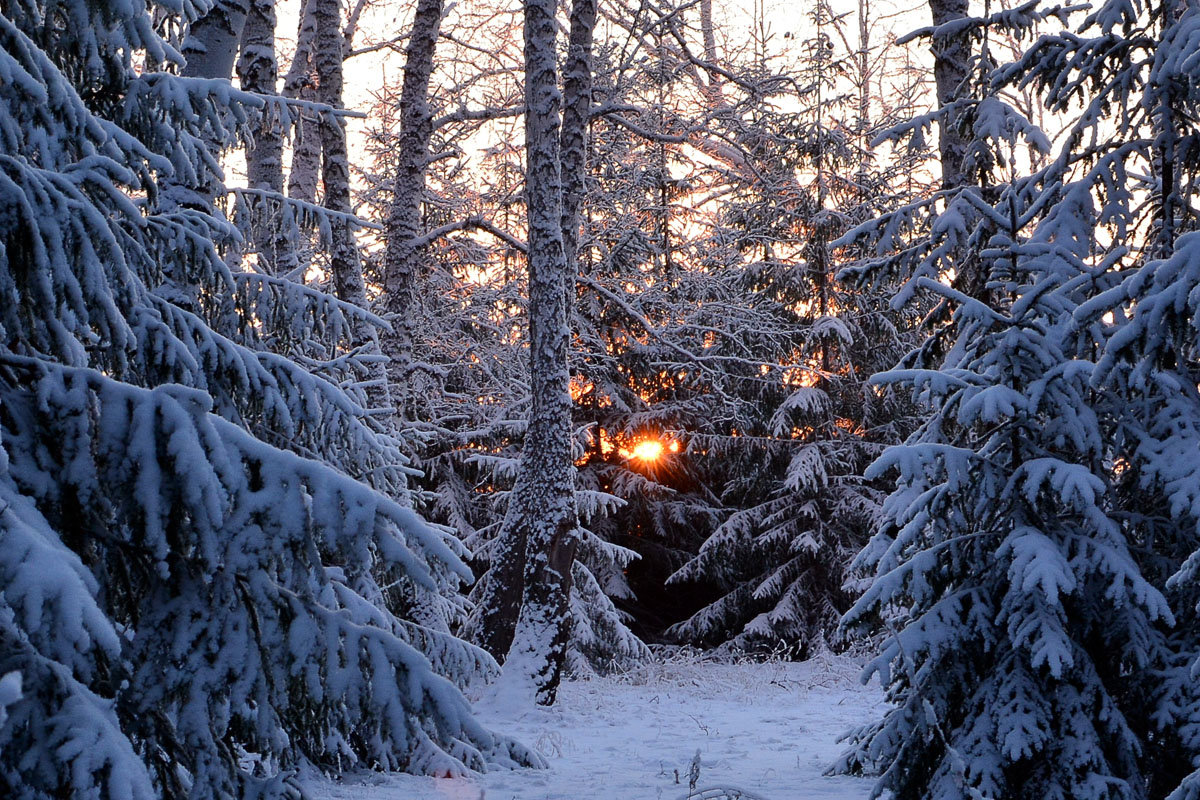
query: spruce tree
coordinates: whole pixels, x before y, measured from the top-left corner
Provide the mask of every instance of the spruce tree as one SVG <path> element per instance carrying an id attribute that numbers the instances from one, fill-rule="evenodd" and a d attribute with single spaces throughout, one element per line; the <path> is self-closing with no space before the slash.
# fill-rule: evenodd
<path id="1" fill-rule="evenodd" d="M 775 344 L 747 339 L 746 349 L 794 366 L 766 376 L 771 382 L 744 398 L 746 409 L 758 418 L 722 447 L 713 479 L 730 511 L 692 559 L 670 578 L 672 584 L 709 580 L 719 584 L 720 595 L 670 631 L 682 640 L 726 644 L 740 650 L 787 650 L 800 658 L 837 639 L 836 626 L 852 600 L 845 569 L 874 529 L 885 490 L 881 481 L 862 478 L 863 469 L 889 444 L 898 443 L 912 428 L 913 407 L 901 393 L 867 386 L 869 375 L 893 365 L 911 344 L 912 312 L 891 310 L 887 297 L 897 286 L 887 281 L 857 285 L 837 280 L 838 271 L 859 253 L 856 247 L 834 247 L 834 242 L 848 227 L 874 218 L 900 201 L 902 178 L 917 162 L 898 153 L 879 153 L 879 167 L 861 141 L 870 139 L 863 113 L 864 99 L 852 106 L 844 90 L 858 64 L 858 54 L 838 50 L 839 21 L 825 2 L 818 2 L 811 16 L 817 34 L 801 51 L 794 79 L 804 89 L 800 111 L 778 109 L 769 97 L 749 107 L 739 122 L 741 138 L 754 144 L 748 155 L 755 167 L 753 176 L 730 192 L 718 216 L 717 232 L 706 251 L 730 263 L 749 262 L 732 270 L 733 285 L 760 317 L 772 316 L 794 335 Z"/>
<path id="2" fill-rule="evenodd" d="M 1114 295 L 1124 258 L 1152 255 L 1163 224 L 1146 226 L 1138 190 L 1124 179 L 1139 157 L 1151 163 L 1155 126 L 1139 72 L 1171 52 L 1155 49 L 1139 14 L 1125 4 L 1105 4 L 1083 21 L 1080 31 L 1044 36 L 1016 63 L 993 69 L 987 46 L 992 25 L 1025 30 L 1041 17 L 1029 6 L 970 21 L 982 46 L 966 111 L 973 183 L 945 193 L 943 208 L 870 223 L 855 233 L 890 236 L 918 218 L 927 231 L 891 263 L 907 263 L 915 274 L 902 298 L 926 291 L 938 299 L 945 324 L 900 366 L 876 380 L 909 385 L 933 415 L 905 446 L 889 449 L 868 474 L 896 470 L 899 486 L 885 504 L 885 525 L 855 562 L 874 579 L 843 623 L 883 635 L 882 650 L 866 674 L 879 674 L 896 706 L 881 722 L 858 731 L 842 768 L 875 765 L 884 769 L 877 790 L 890 789 L 896 797 L 1162 797 L 1194 739 L 1187 696 L 1172 670 L 1176 616 L 1162 589 L 1179 544 L 1155 539 L 1144 511 L 1162 491 L 1137 477 L 1130 446 L 1137 438 L 1137 412 L 1094 365 L 1099 351 L 1127 342 L 1126 315 L 1146 312 L 1132 294 Z M 1050 109 L 1064 111 L 1081 98 L 1086 108 L 1046 165 L 1023 177 L 1018 142 L 1049 152 L 1047 139 L 1001 97 L 1002 88 L 1032 84 L 1046 91 Z M 980 278 L 961 291 L 945 278 L 951 264 Z"/>
<path id="3" fill-rule="evenodd" d="M 1114 3 L 1100 4 L 1080 25 L 1077 33 L 1043 38 L 1021 61 L 1006 70 L 1003 77 L 1043 89 L 1051 111 L 1082 105 L 1085 111 L 1058 163 L 1048 169 L 1053 180 L 1072 173 L 1083 176 L 1056 200 L 1073 216 L 1081 238 L 1091 233 L 1094 268 L 1091 297 L 1074 312 L 1077 327 L 1091 331 L 1095 345 L 1079 354 L 1096 363 L 1091 380 L 1111 450 L 1109 471 L 1134 552 L 1146 577 L 1166 594 L 1177 620 L 1148 680 L 1126 680 L 1129 706 L 1147 710 L 1140 713 L 1148 796 L 1195 797 L 1200 783 L 1191 771 L 1200 765 L 1200 697 L 1194 679 L 1200 640 L 1195 573 L 1200 540 L 1194 448 L 1198 421 L 1196 353 L 1197 221 L 1195 203 L 1200 142 L 1195 116 L 1200 103 L 1200 77 L 1194 61 L 1200 14 L 1192 5 L 1170 0 L 1132 8 Z"/>
<path id="4" fill-rule="evenodd" d="M 538 758 L 478 725 L 456 686 L 496 668 L 489 658 L 430 623 L 457 614 L 460 583 L 470 579 L 453 542 L 403 507 L 404 469 L 397 442 L 364 411 L 366 365 L 350 350 L 355 329 L 373 319 L 360 309 L 284 279 L 230 269 L 217 246 L 235 237 L 213 208 L 195 201 L 223 183 L 213 142 L 231 142 L 251 110 L 279 101 L 233 90 L 227 82 L 177 76 L 181 56 L 155 32 L 143 2 L 48 2 L 8 5 L 0 16 L 0 205 L 0 595 L 0 660 L 5 710 L 0 729 L 0 792 L 10 797 L 233 798 L 294 794 L 294 769 L 307 764 L 334 771 L 354 765 L 448 774 Z M 192 188 L 190 204 L 164 202 L 162 186 Z M 155 10 L 186 24 L 170 5 Z"/>

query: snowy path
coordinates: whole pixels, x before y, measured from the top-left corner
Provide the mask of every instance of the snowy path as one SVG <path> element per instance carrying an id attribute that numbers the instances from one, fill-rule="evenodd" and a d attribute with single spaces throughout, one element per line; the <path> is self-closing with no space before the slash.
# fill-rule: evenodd
<path id="1" fill-rule="evenodd" d="M 848 728 L 871 719 L 881 710 L 882 696 L 876 684 L 865 688 L 857 683 L 858 665 L 846 659 L 830 657 L 807 662 L 729 665 L 698 663 L 655 665 L 621 677 L 565 683 L 556 708 L 531 710 L 505 718 L 482 711 L 486 722 L 537 748 L 550 762 L 549 770 L 498 771 L 464 780 L 441 780 L 402 775 L 369 778 L 367 783 L 311 783 L 313 798 L 338 800 L 683 800 L 688 790 L 687 770 L 697 749 L 702 753 L 698 787 L 733 786 L 771 800 L 866 800 L 872 784 L 870 780 L 822 777 L 821 772 L 841 750 L 835 739 Z"/>

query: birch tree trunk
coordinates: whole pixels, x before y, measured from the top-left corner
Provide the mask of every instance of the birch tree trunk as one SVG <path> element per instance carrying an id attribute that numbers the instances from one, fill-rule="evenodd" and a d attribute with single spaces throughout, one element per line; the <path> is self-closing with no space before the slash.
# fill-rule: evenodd
<path id="1" fill-rule="evenodd" d="M 275 48 L 276 19 L 275 0 L 252 0 L 242 33 L 240 54 L 237 70 L 242 89 L 264 95 L 275 95 L 277 91 L 278 69 Z M 257 254 L 260 268 L 271 274 L 288 273 L 296 267 L 295 240 L 297 233 L 292 210 L 279 200 L 252 196 L 249 201 L 252 243 Z M 247 180 L 249 188 L 282 195 L 284 187 L 283 168 L 283 128 L 277 107 L 268 106 L 259 114 L 252 145 L 247 148 Z"/>
<path id="2" fill-rule="evenodd" d="M 329 218 L 329 269 L 332 276 L 335 294 L 339 299 L 367 310 L 371 309 L 357 243 L 353 232 L 349 161 L 345 124 L 342 117 L 325 112 L 314 122 L 320 134 L 321 150 L 322 206 L 337 215 Z M 314 33 L 312 58 L 317 84 L 315 100 L 335 110 L 343 109 L 344 59 L 347 43 L 341 27 L 341 0 L 308 0 L 312 5 Z M 394 429 L 390 410 L 389 385 L 386 364 L 380 359 L 370 365 L 365 387 L 368 400 L 382 427 Z M 353 344 L 376 356 L 381 354 L 378 329 L 368 320 L 353 322 Z M 405 486 L 392 498 L 405 505 L 412 503 Z"/>
<path id="3" fill-rule="evenodd" d="M 870 0 L 857 0 L 858 49 L 856 55 L 856 80 L 858 84 L 858 102 L 856 123 L 859 153 L 859 166 L 856 178 L 863 192 L 863 199 L 866 200 L 866 190 L 867 176 L 873 161 L 872 150 L 870 146 L 871 130 L 870 116 L 871 112 L 871 73 L 869 56 L 871 47 L 870 38 Z"/>
<path id="4" fill-rule="evenodd" d="M 339 0 L 311 0 L 315 30 L 313 57 L 318 84 L 316 100 L 334 109 L 343 108 L 343 38 L 341 28 L 341 5 Z M 324 186 L 323 204 L 326 209 L 341 214 L 351 214 L 350 179 L 346 134 L 343 120 L 327 113 L 321 115 L 318 122 L 323 158 L 321 175 Z M 330 268 L 337 298 L 363 308 L 369 307 L 357 246 L 348 220 L 343 217 L 331 217 L 329 221 L 330 237 Z M 356 334 L 362 345 L 371 337 L 369 325 Z"/>
<path id="5" fill-rule="evenodd" d="M 564 256 L 567 267 L 565 291 L 569 303 L 574 295 L 574 273 L 578 267 L 578 258 L 581 210 L 586 191 L 588 125 L 591 108 L 593 84 L 592 61 L 592 46 L 597 14 L 597 0 L 575 0 L 572 11 L 567 53 L 563 73 L 564 103 L 560 147 L 562 190 L 562 231 Z"/>
<path id="6" fill-rule="evenodd" d="M 187 77 L 222 79 L 228 80 L 232 78 L 236 56 L 244 25 L 250 9 L 250 0 L 217 0 L 207 14 L 192 23 L 182 46 L 182 53 L 186 60 L 182 74 Z"/>
<path id="7" fill-rule="evenodd" d="M 291 165 L 288 178 L 287 194 L 291 198 L 311 203 L 315 202 L 320 164 L 321 144 L 317 117 L 310 112 L 302 112 L 296 124 Z M 316 30 L 314 8 L 316 0 L 303 0 L 297 35 L 297 47 L 284 82 L 283 93 L 285 97 L 315 100 L 315 83 L 313 79 L 313 52 Z"/>
<path id="8" fill-rule="evenodd" d="M 700 0 L 700 24 L 703 44 L 705 61 L 711 64 L 716 64 L 718 60 L 718 54 L 715 33 L 715 26 L 713 18 L 712 0 Z M 709 82 L 706 87 L 702 87 L 709 104 L 710 109 L 714 109 L 723 104 L 721 87 L 719 78 L 715 74 L 709 76 Z"/>
<path id="9" fill-rule="evenodd" d="M 575 471 L 571 456 L 571 398 L 569 393 L 567 291 L 573 276 L 564 253 L 564 212 L 560 141 L 560 94 L 557 81 L 555 3 L 551 0 L 526 0 L 524 25 L 527 174 L 526 184 L 529 236 L 529 291 L 531 412 L 519 472 L 500 535 L 500 550 L 495 559 L 484 614 L 489 646 L 496 648 L 511 624 L 512 634 L 498 691 L 532 696 L 539 704 L 553 704 L 560 680 L 570 631 L 569 596 L 578 522 L 574 493 Z M 576 80 L 580 69 L 573 59 L 590 49 L 591 33 L 576 30 L 595 18 L 594 0 L 579 0 L 572 11 L 571 41 L 582 45 L 570 54 L 572 80 Z M 523 589 L 514 625 L 512 585 L 505 580 L 519 569 L 524 574 Z"/>
<path id="10" fill-rule="evenodd" d="M 405 399 L 415 397 L 411 371 L 413 343 L 412 317 L 416 301 L 415 285 L 426 255 L 426 247 L 415 243 L 423 232 L 421 209 L 426 190 L 426 176 L 432 132 L 432 118 L 428 101 L 428 94 L 445 0 L 418 0 L 408 45 L 400 101 L 399 161 L 393 183 L 393 198 L 385 224 L 386 245 L 383 264 L 386 309 L 392 315 L 393 334 L 386 339 L 387 353 L 391 360 L 393 393 L 397 408 L 403 414 L 410 404 Z"/>
<path id="11" fill-rule="evenodd" d="M 934 35 L 932 45 L 937 100 L 940 108 L 945 108 L 962 96 L 969 69 L 971 49 L 969 36 L 963 32 L 955 35 Z M 942 187 L 947 190 L 962 186 L 966 183 L 965 164 L 969 143 L 961 128 L 961 113 L 951 112 L 942 117 L 939 126 L 939 153 L 942 170 Z M 929 0 L 933 25 L 937 27 L 967 17 L 969 0 Z"/>

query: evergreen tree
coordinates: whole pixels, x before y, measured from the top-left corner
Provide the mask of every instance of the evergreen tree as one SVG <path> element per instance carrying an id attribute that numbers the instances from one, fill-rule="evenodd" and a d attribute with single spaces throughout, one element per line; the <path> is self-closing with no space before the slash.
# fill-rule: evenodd
<path id="1" fill-rule="evenodd" d="M 470 577 L 453 543 L 382 492 L 404 497 L 403 461 L 395 440 L 369 421 L 360 380 L 368 366 L 352 353 L 353 329 L 372 320 L 364 311 L 283 279 L 229 269 L 214 244 L 234 235 L 209 205 L 163 203 L 164 182 L 206 192 L 222 183 L 211 142 L 228 142 L 251 110 L 278 101 L 234 91 L 227 82 L 179 77 L 166 68 L 181 57 L 153 31 L 145 3 L 48 2 L 8 5 L 0 16 L 0 204 L 0 520 L 0 674 L 20 674 L 20 697 L 6 677 L 0 739 L 0 791 L 11 797 L 236 798 L 294 793 L 293 769 L 306 763 L 334 771 L 354 764 L 442 774 L 539 759 L 478 725 L 456 686 L 495 669 L 489 658 L 425 621 L 451 618 L 461 603 L 457 587 Z M 311 373 L 291 359 L 322 352 Z"/>
<path id="2" fill-rule="evenodd" d="M 835 639 L 836 624 L 851 602 L 844 571 L 875 525 L 883 495 L 882 482 L 863 480 L 862 472 L 887 444 L 899 443 L 912 428 L 912 406 L 894 391 L 874 391 L 865 383 L 872 373 L 894 365 L 912 340 L 903 316 L 887 307 L 894 284 L 849 286 L 835 279 L 840 266 L 856 254 L 856 248 L 834 248 L 833 241 L 849 227 L 875 217 L 899 201 L 901 179 L 919 161 L 899 154 L 878 154 L 885 167 L 876 167 L 864 145 L 872 136 L 864 111 L 872 102 L 843 92 L 848 83 L 866 84 L 857 53 L 838 53 L 839 23 L 825 3 L 816 4 L 812 16 L 817 33 L 800 54 L 792 79 L 803 88 L 801 111 L 778 109 L 768 96 L 728 122 L 735 137 L 749 144 L 747 158 L 755 170 L 724 198 L 704 264 L 722 260 L 735 266 L 729 273 L 734 292 L 744 295 L 754 312 L 793 334 L 774 343 L 743 336 L 745 350 L 791 367 L 767 374 L 768 382 L 753 393 L 742 392 L 747 412 L 736 433 L 715 449 L 718 458 L 709 478 L 730 510 L 696 555 L 669 580 L 673 583 L 716 581 L 720 596 L 670 630 L 677 638 L 706 643 L 727 643 L 741 650 L 789 648 L 800 657 Z M 881 121 L 896 115 L 880 108 Z M 764 331 L 770 327 L 760 322 L 750 330 Z"/>
<path id="3" fill-rule="evenodd" d="M 1179 648 L 1190 648 L 1194 598 L 1188 598 L 1186 568 L 1171 581 L 1195 531 L 1183 504 L 1169 505 L 1171 520 L 1145 512 L 1173 489 L 1160 471 L 1180 462 L 1164 452 L 1188 440 L 1180 412 L 1194 391 L 1156 368 L 1175 363 L 1163 327 L 1148 328 L 1188 284 L 1180 260 L 1155 260 L 1133 276 L 1121 269 L 1172 251 L 1182 214 L 1177 187 L 1182 122 L 1164 122 L 1161 85 L 1177 85 L 1178 75 L 1149 79 L 1163 64 L 1178 63 L 1171 11 L 1103 4 L 1074 31 L 1043 37 L 1017 62 L 992 71 L 986 44 L 990 25 L 1024 29 L 1040 17 L 1029 6 L 966 22 L 982 37 L 977 99 L 971 102 L 971 159 L 978 183 L 948 195 L 944 211 L 928 216 L 928 235 L 904 255 L 917 270 L 908 293 L 927 289 L 953 314 L 948 325 L 900 368 L 879 380 L 911 384 L 934 414 L 906 446 L 888 451 L 872 471 L 898 470 L 900 486 L 885 505 L 886 525 L 856 561 L 875 578 L 845 624 L 890 635 L 867 673 L 879 673 L 897 707 L 880 723 L 860 731 L 842 767 L 878 764 L 885 768 L 880 785 L 900 797 L 1162 797 L 1179 781 L 1181 765 L 1195 755 L 1195 703 Z M 1063 112 L 1082 99 L 1085 108 L 1053 159 L 1027 177 L 1019 177 L 1018 138 L 1046 152 L 1050 143 L 996 93 L 1031 83 L 1046 91 L 1049 109 Z M 956 253 L 983 281 L 968 295 L 933 279 Z M 894 217 L 861 229 L 887 236 L 901 226 Z M 1143 185 L 1126 180 L 1140 162 L 1150 167 Z"/>
<path id="4" fill-rule="evenodd" d="M 885 526 L 856 560 L 856 567 L 875 574 L 871 585 L 845 618 L 846 625 L 892 632 L 863 677 L 878 673 L 896 707 L 878 724 L 858 732 L 843 768 L 880 762 L 884 770 L 879 786 L 899 797 L 1144 797 L 1147 774 L 1141 765 L 1138 709 L 1125 705 L 1127 681 L 1148 680 L 1172 615 L 1164 598 L 1141 574 L 1117 508 L 1106 468 L 1108 455 L 1100 419 L 1092 406 L 1085 367 L 1072 359 L 1071 313 L 1079 301 L 1080 257 L 1088 242 L 1066 236 L 1060 220 L 1046 219 L 1028 237 L 1018 234 L 1026 221 L 1014 216 L 1012 227 L 990 230 L 983 262 L 1002 299 L 988 306 L 930 281 L 925 285 L 956 303 L 953 348 L 939 369 L 903 368 L 876 379 L 909 383 L 934 414 L 905 445 L 889 449 L 867 476 L 897 469 L 899 486 L 884 504 Z"/>
<path id="5" fill-rule="evenodd" d="M 1021 61 L 1004 71 L 1004 79 L 1043 89 L 1048 107 L 1057 113 L 1081 103 L 1085 111 L 1058 160 L 1048 167 L 1045 182 L 1064 181 L 1068 189 L 1057 192 L 1055 213 L 1072 220 L 1075 236 L 1092 241 L 1092 297 L 1075 311 L 1076 326 L 1093 334 L 1078 355 L 1097 363 L 1091 379 L 1109 447 L 1110 475 L 1116 489 L 1118 506 L 1143 573 L 1168 596 L 1177 622 L 1149 680 L 1128 681 L 1129 707 L 1150 710 L 1140 715 L 1145 746 L 1141 757 L 1151 797 L 1161 797 L 1179 787 L 1178 797 L 1195 796 L 1199 783 L 1185 774 L 1200 765 L 1200 701 L 1193 676 L 1200 642 L 1194 555 L 1200 548 L 1194 454 L 1197 424 L 1194 296 L 1196 289 L 1196 166 L 1200 157 L 1200 133 L 1195 122 L 1200 100 L 1200 79 L 1194 56 L 1200 13 L 1192 5 L 1168 1 L 1133 8 L 1106 2 L 1089 15 L 1074 34 L 1045 37 Z"/>

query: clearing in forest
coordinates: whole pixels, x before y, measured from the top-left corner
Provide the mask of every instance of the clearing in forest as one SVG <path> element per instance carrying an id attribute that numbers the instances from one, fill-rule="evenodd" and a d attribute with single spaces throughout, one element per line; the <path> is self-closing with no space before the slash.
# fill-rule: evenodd
<path id="1" fill-rule="evenodd" d="M 860 661 L 828 654 L 806 662 L 720 663 L 677 658 L 644 666 L 624 675 L 564 682 L 556 707 L 521 710 L 480 707 L 484 722 L 535 747 L 550 762 L 547 770 L 496 771 L 463 779 L 437 779 L 406 775 L 366 776 L 337 783 L 314 781 L 308 786 L 314 797 L 332 800 L 658 800 L 681 800 L 689 796 L 689 774 L 699 750 L 699 767 L 693 797 L 707 797 L 706 787 L 734 788 L 761 800 L 866 800 L 872 780 L 821 775 L 844 747 L 836 741 L 846 730 L 879 717 L 884 701 L 877 683 L 859 685 Z"/>

